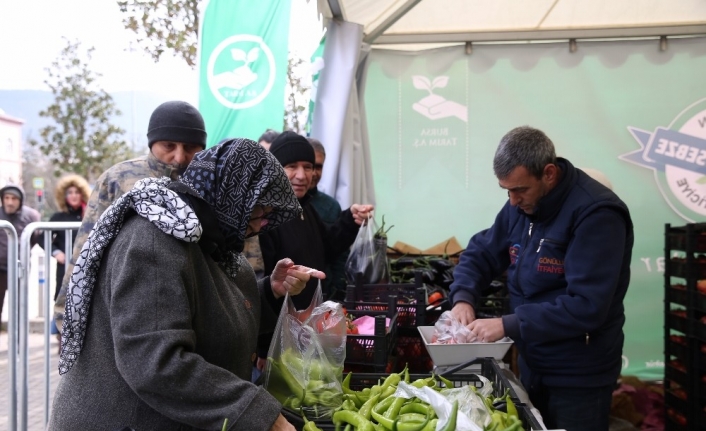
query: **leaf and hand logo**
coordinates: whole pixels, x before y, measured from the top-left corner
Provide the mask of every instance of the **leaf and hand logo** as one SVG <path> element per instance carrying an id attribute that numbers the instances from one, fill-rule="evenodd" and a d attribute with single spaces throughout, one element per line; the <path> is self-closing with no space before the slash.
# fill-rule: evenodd
<path id="1" fill-rule="evenodd" d="M 429 94 L 417 102 L 412 105 L 413 109 L 427 118 L 434 120 L 450 117 L 456 117 L 467 123 L 467 107 L 456 102 L 448 100 L 441 96 L 433 93 L 435 88 L 445 88 L 448 84 L 449 80 L 449 76 L 438 76 L 430 80 L 426 77 L 421 75 L 415 75 L 412 77 L 414 88 L 422 90 L 427 90 Z"/>
<path id="2" fill-rule="evenodd" d="M 686 107 L 667 127 L 658 127 L 652 132 L 633 127 L 627 128 L 640 146 L 640 149 L 618 157 L 623 160 L 653 170 L 658 187 L 664 199 L 677 214 L 688 222 L 702 221 L 706 215 L 706 97 Z"/>
<path id="3" fill-rule="evenodd" d="M 259 36 L 244 34 L 228 37 L 217 45 L 210 55 L 207 68 L 207 80 L 209 88 L 214 97 L 223 105 L 232 109 L 245 109 L 259 104 L 269 93 L 274 83 L 276 72 L 274 57 L 271 50 Z"/>

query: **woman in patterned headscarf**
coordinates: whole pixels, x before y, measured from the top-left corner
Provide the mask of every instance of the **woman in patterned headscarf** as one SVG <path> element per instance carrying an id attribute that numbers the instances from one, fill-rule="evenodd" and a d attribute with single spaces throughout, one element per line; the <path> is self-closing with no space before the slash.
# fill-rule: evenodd
<path id="1" fill-rule="evenodd" d="M 103 214 L 89 236 L 73 270 L 67 298 L 59 371 L 63 376 L 55 395 L 49 430 L 114 430 L 126 427 L 142 430 L 219 430 L 227 417 L 230 429 L 269 430 L 294 430 L 280 413 L 281 405 L 264 390 L 249 382 L 258 331 L 277 321 L 274 308 L 284 293 L 299 294 L 311 276 L 323 278 L 323 273 L 293 264 L 289 259 L 281 260 L 272 276 L 256 281 L 252 268 L 241 254 L 244 238 L 273 228 L 301 214 L 301 209 L 279 161 L 254 141 L 234 139 L 198 153 L 178 182 L 166 178 L 141 180 Z"/>

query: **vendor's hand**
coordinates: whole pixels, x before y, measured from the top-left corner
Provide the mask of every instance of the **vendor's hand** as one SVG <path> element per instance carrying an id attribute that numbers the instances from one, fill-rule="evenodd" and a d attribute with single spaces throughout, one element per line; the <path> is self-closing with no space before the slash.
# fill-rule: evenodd
<path id="1" fill-rule="evenodd" d="M 267 359 L 265 358 L 258 357 L 256 363 L 256 367 L 259 371 L 264 372 L 267 361 Z"/>
<path id="2" fill-rule="evenodd" d="M 470 303 L 464 302 L 457 302 L 453 307 L 451 311 L 453 317 L 457 320 L 463 325 L 467 326 L 468 325 L 475 320 L 475 313 L 473 308 Z"/>
<path id="3" fill-rule="evenodd" d="M 467 325 L 468 328 L 476 338 L 476 341 L 485 342 L 494 342 L 501 339 L 505 336 L 504 327 L 502 322 L 502 318 L 489 318 L 487 319 L 478 319 Z"/>
<path id="4" fill-rule="evenodd" d="M 320 279 L 325 279 L 326 275 L 322 272 L 315 269 L 300 265 L 295 265 L 291 259 L 287 258 L 278 261 L 270 277 L 270 281 L 274 297 L 277 299 L 283 297 L 288 293 L 291 295 L 297 295 L 305 288 L 308 281 L 313 277 Z"/>
<path id="5" fill-rule="evenodd" d="M 368 220 L 371 216 L 374 209 L 374 205 L 354 204 L 350 206 L 350 210 L 353 216 L 354 220 L 358 225 L 362 225 L 364 221 Z"/>
<path id="6" fill-rule="evenodd" d="M 280 414 L 273 425 L 270 429 L 270 431 L 296 431 L 296 428 L 290 423 L 287 420 L 282 414 Z"/>
<path id="7" fill-rule="evenodd" d="M 59 264 L 63 265 L 65 262 L 65 253 L 63 252 L 59 252 L 54 256 L 58 264 Z"/>

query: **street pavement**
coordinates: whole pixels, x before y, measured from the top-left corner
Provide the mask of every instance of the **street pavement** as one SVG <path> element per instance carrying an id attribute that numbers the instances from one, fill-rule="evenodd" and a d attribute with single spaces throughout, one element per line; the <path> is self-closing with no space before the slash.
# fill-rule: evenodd
<path id="1" fill-rule="evenodd" d="M 44 347 L 44 335 L 40 333 L 30 333 L 28 347 L 29 352 L 28 371 L 28 410 L 27 431 L 41 431 L 45 429 L 44 416 L 44 401 L 45 397 L 44 364 L 45 360 Z M 9 400 L 10 394 L 9 389 L 8 344 L 8 334 L 4 330 L 0 335 L 0 431 L 8 431 Z M 58 372 L 58 343 L 55 336 L 51 336 L 50 361 L 50 408 L 53 395 L 60 378 Z"/>

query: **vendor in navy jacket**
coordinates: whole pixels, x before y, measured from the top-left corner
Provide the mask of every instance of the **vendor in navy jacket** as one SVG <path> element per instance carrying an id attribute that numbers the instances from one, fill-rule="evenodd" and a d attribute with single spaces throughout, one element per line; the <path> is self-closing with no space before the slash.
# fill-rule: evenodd
<path id="1" fill-rule="evenodd" d="M 569 431 L 608 429 L 612 393 L 621 369 L 625 318 L 623 302 L 629 284 L 631 256 L 634 238 L 633 227 L 627 206 L 610 190 L 564 159 L 556 157 L 553 143 L 542 131 L 526 126 L 513 129 L 502 138 L 493 160 L 493 168 L 501 188 L 507 191 L 509 199 L 497 215 L 493 225 L 472 237 L 454 272 L 454 282 L 451 286 L 452 312 L 480 341 L 492 342 L 507 336 L 513 339 L 519 351 L 520 376 L 533 404 L 540 410 L 548 429 L 563 428 Z M 502 317 L 476 320 L 474 308 L 485 287 L 506 270 L 511 313 Z"/>

